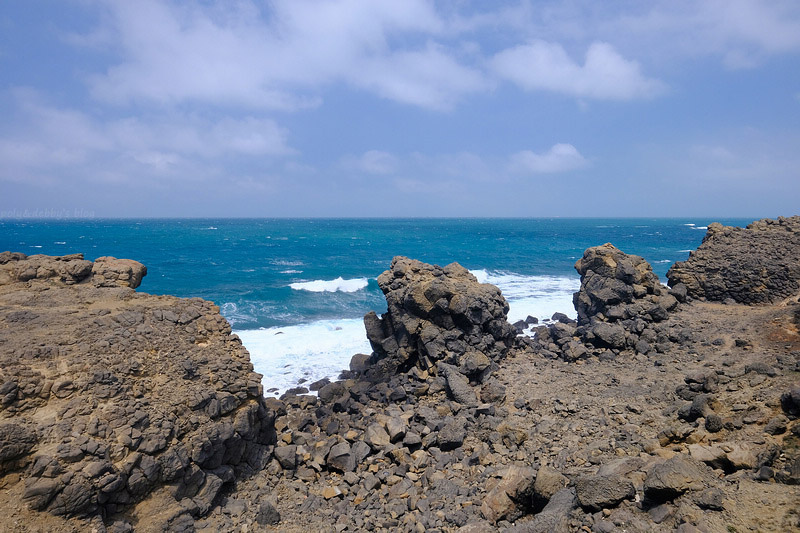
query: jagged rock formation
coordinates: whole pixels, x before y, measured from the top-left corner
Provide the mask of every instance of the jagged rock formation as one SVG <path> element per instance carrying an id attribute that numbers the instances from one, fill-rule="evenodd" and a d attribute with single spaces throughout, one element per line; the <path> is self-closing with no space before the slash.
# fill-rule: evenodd
<path id="1" fill-rule="evenodd" d="M 194 519 L 208 512 L 224 484 L 260 469 L 270 459 L 274 413 L 266 408 L 259 374 L 254 373 L 249 356 L 213 303 L 201 300 L 148 295 L 133 291 L 147 271 L 139 262 L 104 257 L 92 263 L 79 254 L 61 257 L 35 256 L 5 252 L 0 255 L 0 484 L 31 509 L 66 517 L 99 517 L 122 532 L 133 522 L 138 530 L 189 530 Z M 96 530 L 104 524 L 92 522 Z"/>
<path id="2" fill-rule="evenodd" d="M 746 228 L 730 227 L 715 223 L 711 223 L 700 247 L 692 253 L 687 261 L 674 263 L 667 274 L 669 285 L 685 284 L 689 297 L 715 301 L 724 301 L 728 299 L 748 305 L 776 303 L 800 293 L 800 215 L 787 218 L 780 217 L 776 220 L 764 219 L 749 224 Z"/>
<path id="3" fill-rule="evenodd" d="M 424 371 L 434 370 L 439 362 L 457 367 L 460 372 L 474 381 L 484 381 L 493 362 L 504 357 L 513 343 L 516 332 L 507 321 L 508 304 L 497 287 L 487 284 L 480 284 L 468 270 L 456 263 L 441 267 L 398 256 L 394 258 L 390 269 L 378 276 L 378 283 L 386 298 L 388 311 L 380 318 L 372 311 L 364 319 L 368 338 L 386 375 L 416 367 Z"/>
<path id="4" fill-rule="evenodd" d="M 573 360 L 592 355 L 602 355 L 607 351 L 614 353 L 629 349 L 645 354 L 656 349 L 659 344 L 667 341 L 668 333 L 660 325 L 685 297 L 685 287 L 677 286 L 669 290 L 660 283 L 649 264 L 641 257 L 624 253 L 609 243 L 586 250 L 582 258 L 574 265 L 581 277 L 580 290 L 574 294 L 573 301 L 578 314 L 577 323 L 563 319 L 557 323 L 537 328 L 537 338 L 539 345 L 549 352 L 567 360 Z"/>

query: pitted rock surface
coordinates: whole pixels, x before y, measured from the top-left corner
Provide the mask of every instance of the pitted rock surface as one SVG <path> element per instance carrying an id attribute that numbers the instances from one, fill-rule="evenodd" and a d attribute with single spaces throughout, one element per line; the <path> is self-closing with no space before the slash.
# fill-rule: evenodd
<path id="1" fill-rule="evenodd" d="M 113 517 L 123 512 L 136 518 L 142 530 L 174 527 L 173 521 L 188 524 L 208 512 L 224 484 L 260 469 L 270 459 L 274 414 L 264 402 L 260 375 L 255 373 L 248 354 L 214 304 L 203 300 L 149 295 L 133 291 L 147 270 L 136 261 L 101 258 L 92 263 L 79 254 L 57 257 L 2 253 L 0 259 L 0 484 L 18 488 L 20 499 L 29 509 L 68 517 Z M 168 498 L 149 499 L 150 494 L 168 492 Z"/>
<path id="2" fill-rule="evenodd" d="M 505 357 L 517 333 L 507 320 L 508 304 L 497 287 L 480 283 L 467 269 L 456 263 L 441 267 L 398 256 L 394 258 L 390 269 L 378 276 L 378 283 L 386 298 L 388 311 L 380 319 L 373 311 L 365 316 L 367 334 L 377 359 L 385 360 L 396 369 L 403 371 L 415 366 L 424 370 L 434 369 L 438 360 L 453 365 L 474 381 L 482 381 L 490 369 L 492 362 Z"/>
<path id="3" fill-rule="evenodd" d="M 800 216 L 780 217 L 776 220 L 764 219 L 751 223 L 745 228 L 725 226 L 718 223 L 710 224 L 702 243 L 690 256 L 688 260 L 675 263 L 667 274 L 670 287 L 680 283 L 685 285 L 690 297 L 715 301 L 733 300 L 738 303 L 750 305 L 776 303 L 800 293 Z"/>
<path id="4" fill-rule="evenodd" d="M 658 306 L 657 297 L 662 296 L 663 288 L 649 263 L 639 256 L 626 254 L 611 244 L 607 243 L 603 245 L 590 248 L 585 251 L 583 257 L 576 262 L 575 268 L 581 277 L 581 286 L 579 292 L 574 295 L 573 302 L 578 313 L 578 325 L 588 325 L 593 319 L 606 322 L 614 322 L 637 317 L 650 312 L 642 301 Z M 640 304 L 634 308 L 629 304 Z"/>
<path id="5" fill-rule="evenodd" d="M 535 329 L 538 345 L 556 356 L 571 362 L 594 354 L 606 359 L 626 349 L 646 354 L 657 350 L 662 351 L 668 340 L 668 333 L 662 325 L 676 308 L 683 297 L 680 287 L 674 290 L 668 290 L 653 272 L 651 265 L 640 256 L 626 254 L 611 244 L 586 249 L 582 258 L 576 262 L 575 267 L 581 278 L 580 290 L 574 294 L 573 301 L 578 317 L 577 322 L 562 321 Z"/>
<path id="6" fill-rule="evenodd" d="M 78 253 L 62 256 L 53 256 L 39 255 L 27 256 L 21 252 L 0 252 L 0 285 L 17 282 L 24 282 L 32 280 L 48 280 L 69 285 L 80 283 L 91 283 L 98 287 L 109 287 L 120 286 L 137 288 L 148 271 L 144 265 L 134 260 L 109 257 L 100 257 L 94 262 L 85 260 L 83 254 Z"/>

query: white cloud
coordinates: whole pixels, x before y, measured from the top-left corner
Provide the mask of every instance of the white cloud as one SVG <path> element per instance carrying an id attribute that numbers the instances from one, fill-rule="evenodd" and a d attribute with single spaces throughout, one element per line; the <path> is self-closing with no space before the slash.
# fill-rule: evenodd
<path id="1" fill-rule="evenodd" d="M 729 68 L 747 68 L 759 66 L 768 57 L 781 54 L 796 53 L 800 50 L 800 4 L 794 0 L 708 0 L 701 2 L 694 0 L 663 0 L 659 2 L 648 2 L 622 12 L 610 10 L 586 15 L 585 25 L 594 28 L 594 36 L 625 45 L 629 49 L 645 50 L 652 59 L 667 58 L 682 60 L 705 56 L 717 56 Z"/>
<path id="2" fill-rule="evenodd" d="M 367 3 L 354 0 L 323 2 L 304 0 L 278 0 L 263 8 L 249 1 L 213 6 L 167 4 L 146 0 L 134 3 L 122 2 L 110 4 L 123 59 L 104 73 L 89 78 L 93 94 L 104 101 L 120 103 L 143 101 L 170 104 L 196 102 L 267 109 L 294 109 L 319 105 L 321 86 L 340 82 L 367 89 L 392 100 L 435 109 L 448 109 L 462 94 L 485 88 L 480 71 L 463 65 L 443 48 L 426 42 L 430 36 L 441 32 L 443 23 L 430 2 L 423 0 L 389 0 Z M 399 36 L 404 46 L 392 41 Z"/>
<path id="3" fill-rule="evenodd" d="M 528 90 L 545 90 L 565 93 L 576 97 L 606 100 L 625 100 L 654 97 L 665 89 L 665 85 L 660 81 L 644 77 L 637 62 L 624 59 L 610 44 L 599 42 L 591 44 L 586 53 L 585 61 L 582 66 L 573 61 L 560 44 L 536 41 L 529 44 L 507 49 L 497 54 L 492 60 L 492 64 L 498 75 L 515 83 Z"/>
<path id="4" fill-rule="evenodd" d="M 296 153 L 287 143 L 286 132 L 272 120 L 252 117 L 212 119 L 195 114 L 171 114 L 103 120 L 73 109 L 60 109 L 42 102 L 36 94 L 29 91 L 16 91 L 17 116 L 10 118 L 16 126 L 0 134 L 0 180 L 19 180 L 27 177 L 47 181 L 50 176 L 60 176 L 64 179 L 130 181 L 157 176 L 170 176 L 182 179 L 201 179 L 227 159 L 262 162 Z"/>
<path id="5" fill-rule="evenodd" d="M 369 174 L 380 175 L 391 174 L 397 170 L 398 161 L 396 157 L 388 152 L 376 150 L 371 150 L 366 152 L 359 157 L 348 157 L 344 158 L 343 163 L 345 167 Z"/>
<path id="6" fill-rule="evenodd" d="M 537 153 L 527 150 L 518 152 L 510 157 L 509 167 L 512 172 L 518 173 L 549 174 L 565 172 L 583 167 L 587 164 L 586 160 L 572 144 L 554 144 L 547 152 Z"/>
<path id="7" fill-rule="evenodd" d="M 490 86 L 481 73 L 474 69 L 463 66 L 445 53 L 441 47 L 430 44 L 424 50 L 400 52 L 366 62 L 353 83 L 373 90 L 381 96 L 400 102 L 435 109 L 444 110 L 451 109 L 461 95 L 484 90 Z"/>

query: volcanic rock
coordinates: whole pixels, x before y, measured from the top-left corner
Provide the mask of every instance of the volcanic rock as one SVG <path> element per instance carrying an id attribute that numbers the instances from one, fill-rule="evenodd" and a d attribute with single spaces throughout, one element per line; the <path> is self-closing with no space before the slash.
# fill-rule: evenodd
<path id="1" fill-rule="evenodd" d="M 457 263 L 441 267 L 402 257 L 394 257 L 390 269 L 378 276 L 378 283 L 386 298 L 388 311 L 379 319 L 375 313 L 368 313 L 364 320 L 368 338 L 378 359 L 387 359 L 402 372 L 415 365 L 424 370 L 434 369 L 437 362 L 442 361 L 464 369 L 464 373 L 481 380 L 488 365 L 475 352 L 493 360 L 504 358 L 516 335 L 514 328 L 507 320 L 508 304 L 496 286 L 481 283 L 467 270 Z"/>
<path id="2" fill-rule="evenodd" d="M 31 509 L 67 517 L 105 517 L 112 521 L 121 512 L 137 519 L 141 530 L 173 527 L 178 521 L 188 526 L 209 510 L 224 484 L 251 474 L 265 465 L 274 437 L 274 414 L 265 404 L 259 374 L 254 373 L 249 356 L 213 303 L 201 300 L 149 295 L 135 292 L 147 269 L 136 261 L 108 258 L 86 261 L 81 254 L 54 257 L 3 252 L 0 256 L 0 468 L 5 486 L 12 487 L 15 479 L 20 483 L 21 500 Z M 159 493 L 157 513 L 145 502 L 154 493 Z M 22 335 L 17 322 L 26 320 Z"/>
<path id="3" fill-rule="evenodd" d="M 776 303 L 800 292 L 800 215 L 787 218 L 780 217 L 776 220 L 764 219 L 751 223 L 745 228 L 725 226 L 718 223 L 710 223 L 702 244 L 690 256 L 688 260 L 675 263 L 667 273 L 668 283 L 674 287 L 680 283 L 684 284 L 690 297 L 722 302 L 729 299 L 746 305 Z"/>

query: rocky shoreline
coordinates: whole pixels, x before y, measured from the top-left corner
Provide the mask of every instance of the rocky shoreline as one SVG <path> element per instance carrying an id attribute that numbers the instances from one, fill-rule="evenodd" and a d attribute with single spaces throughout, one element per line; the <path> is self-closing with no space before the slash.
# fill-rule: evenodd
<path id="1" fill-rule="evenodd" d="M 535 327 L 535 337 L 519 336 L 506 319 L 508 306 L 498 288 L 480 283 L 458 264 L 439 267 L 400 257 L 378 278 L 389 311 L 365 316 L 365 329 L 374 353 L 356 355 L 339 382 L 319 382 L 278 399 L 265 399 L 247 353 L 213 303 L 136 293 L 146 269 L 135 261 L 0 253 L 0 486 L 6 531 L 437 531 L 441 532 L 650 531 L 800 531 L 800 216 L 755 222 L 745 229 L 711 225 L 701 247 L 668 272 L 669 287 L 662 286 L 646 261 L 607 244 L 588 249 L 576 265 L 582 284 L 575 298 L 578 321 L 557 315 L 551 324 Z"/>

